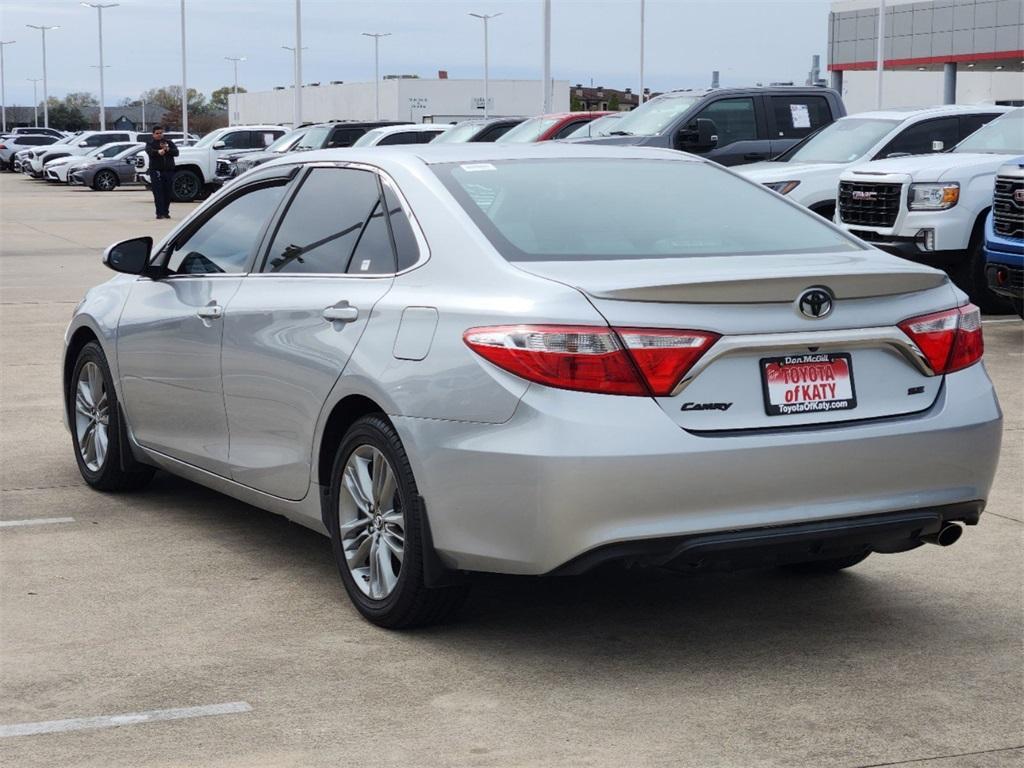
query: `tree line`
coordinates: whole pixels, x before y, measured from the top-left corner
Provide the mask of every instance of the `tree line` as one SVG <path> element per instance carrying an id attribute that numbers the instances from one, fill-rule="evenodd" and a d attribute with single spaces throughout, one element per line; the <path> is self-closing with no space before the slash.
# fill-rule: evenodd
<path id="1" fill-rule="evenodd" d="M 213 91 L 209 97 L 193 88 L 188 88 L 189 131 L 202 134 L 228 124 L 228 94 L 232 92 L 234 86 L 224 86 Z M 62 99 L 50 97 L 47 102 L 50 126 L 61 130 L 72 131 L 87 130 L 90 122 L 86 115 L 87 110 L 100 106 L 97 99 L 91 92 L 71 92 Z M 158 106 L 168 111 L 160 120 L 168 128 L 181 129 L 182 88 L 179 84 L 145 90 L 139 97 L 121 99 L 117 107 Z M 112 117 L 111 111 L 117 108 L 107 107 L 108 117 Z M 245 88 L 239 87 L 238 92 L 245 92 Z M 147 125 L 152 124 L 152 120 L 147 118 Z"/>

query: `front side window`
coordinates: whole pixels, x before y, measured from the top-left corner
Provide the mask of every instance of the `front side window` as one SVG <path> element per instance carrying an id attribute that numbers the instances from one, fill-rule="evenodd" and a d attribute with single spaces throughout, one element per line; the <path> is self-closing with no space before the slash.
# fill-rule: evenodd
<path id="1" fill-rule="evenodd" d="M 177 274 L 243 273 L 263 229 L 281 201 L 285 187 L 285 181 L 249 191 L 225 204 L 185 240 L 175 244 L 167 265 L 168 269 Z"/>
<path id="2" fill-rule="evenodd" d="M 368 171 L 344 168 L 313 168 L 293 198 L 275 236 L 263 268 L 265 272 L 282 273 L 345 274 L 363 229 L 380 200 L 380 190 L 376 175 Z"/>
<path id="3" fill-rule="evenodd" d="M 365 132 L 365 129 L 342 128 L 335 128 L 329 141 L 328 148 L 348 147 L 353 145 Z"/>
<path id="4" fill-rule="evenodd" d="M 717 147 L 723 147 L 738 141 L 758 140 L 754 102 L 752 98 L 733 98 L 716 101 L 704 108 L 695 118 L 704 118 L 712 120 L 715 125 L 715 132 L 718 137 Z M 693 127 L 697 127 L 693 121 Z"/>
<path id="5" fill-rule="evenodd" d="M 224 149 L 244 149 L 249 148 L 249 131 L 235 131 L 226 134 L 221 139 L 224 143 Z"/>
<path id="6" fill-rule="evenodd" d="M 86 146 L 93 147 L 98 147 L 104 145 L 110 141 L 106 134 L 96 134 L 86 138 L 85 140 Z"/>
<path id="7" fill-rule="evenodd" d="M 831 112 L 826 99 L 820 96 L 769 96 L 774 122 L 775 132 L 774 136 L 780 138 L 802 138 L 828 124 L 831 120 Z"/>
<path id="8" fill-rule="evenodd" d="M 959 132 L 959 122 L 957 117 L 943 118 L 923 121 L 910 126 L 897 135 L 879 154 L 879 158 L 896 156 L 924 154 L 951 148 L 956 144 Z M 936 146 L 934 142 L 940 142 L 942 146 Z"/>
<path id="9" fill-rule="evenodd" d="M 514 128 L 518 124 L 512 123 L 505 123 L 491 126 L 484 131 L 472 141 L 478 142 L 487 143 L 496 141 Z"/>
<path id="10" fill-rule="evenodd" d="M 657 159 L 554 159 L 441 164 L 430 166 L 498 251 L 510 261 L 555 261 L 622 260 L 714 256 L 857 252 L 863 247 L 813 215 L 710 163 Z"/>

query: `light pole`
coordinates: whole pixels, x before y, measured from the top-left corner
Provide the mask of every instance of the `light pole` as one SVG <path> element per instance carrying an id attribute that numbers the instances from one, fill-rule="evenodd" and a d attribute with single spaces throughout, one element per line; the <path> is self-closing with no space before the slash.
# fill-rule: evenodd
<path id="1" fill-rule="evenodd" d="M 81 6 L 95 8 L 98 13 L 99 47 L 99 62 L 100 84 L 100 131 L 106 130 L 105 108 L 104 74 L 103 51 L 103 36 L 102 13 L 105 8 L 117 7 L 120 3 L 101 3 L 81 2 Z"/>
<path id="2" fill-rule="evenodd" d="M 238 63 L 246 61 L 246 57 L 224 57 L 224 59 L 233 62 L 234 77 L 233 93 L 235 97 L 235 101 L 236 113 L 237 111 L 238 79 Z M 229 124 L 234 123 L 229 112 Z"/>
<path id="3" fill-rule="evenodd" d="M 142 132 L 145 133 L 146 131 L 146 103 L 145 98 L 141 98 L 141 114 Z M 182 138 L 187 140 L 187 134 Z"/>
<path id="4" fill-rule="evenodd" d="M 101 126 L 105 126 L 105 107 L 101 99 L 99 108 L 99 117 Z M 106 68 L 110 68 L 110 65 L 103 65 L 103 67 L 99 67 L 98 65 L 90 65 L 90 68 L 100 69 L 101 73 L 101 80 L 102 78 L 102 70 Z M 101 131 L 106 129 L 101 127 Z"/>
<path id="5" fill-rule="evenodd" d="M 6 123 L 6 109 L 5 86 L 4 75 L 3 46 L 13 44 L 17 41 L 11 40 L 9 41 L 0 41 L 0 112 L 2 112 L 2 131 L 6 132 L 7 128 Z"/>
<path id="6" fill-rule="evenodd" d="M 638 106 L 643 105 L 644 91 L 644 74 L 645 44 L 645 0 L 640 0 L 640 35 L 639 58 L 639 79 Z"/>
<path id="7" fill-rule="evenodd" d="M 361 35 L 374 38 L 375 78 L 375 120 L 380 121 L 380 103 L 379 99 L 380 95 L 379 89 L 380 85 L 379 68 L 379 42 L 380 38 L 390 36 L 392 33 L 364 33 Z"/>
<path id="8" fill-rule="evenodd" d="M 544 0 L 543 7 L 543 81 L 542 114 L 547 114 L 551 112 L 552 89 L 551 78 L 551 0 Z"/>
<path id="9" fill-rule="evenodd" d="M 885 0 L 880 0 L 879 11 L 877 48 L 877 88 L 876 105 L 879 110 L 882 108 L 883 98 L 883 81 L 884 59 L 885 23 L 886 4 Z"/>
<path id="10" fill-rule="evenodd" d="M 44 26 L 27 24 L 26 26 L 41 31 L 42 45 L 42 61 L 43 75 L 42 79 L 43 85 L 43 99 L 44 121 L 44 127 L 48 127 L 48 95 L 47 80 L 46 57 L 46 39 L 45 35 L 46 31 L 51 30 L 59 29 L 59 26 Z"/>
<path id="11" fill-rule="evenodd" d="M 302 120 L 302 76 L 301 53 L 302 49 L 301 34 L 301 0 L 295 0 L 295 45 L 294 50 L 294 127 L 298 129 Z"/>
<path id="12" fill-rule="evenodd" d="M 185 9 L 185 0 L 180 0 L 181 42 L 182 86 L 182 131 L 183 137 L 188 137 L 188 99 L 187 78 L 186 55 L 186 32 Z"/>
<path id="13" fill-rule="evenodd" d="M 33 83 L 33 97 L 34 119 L 34 127 L 38 127 L 38 106 L 37 87 L 37 83 L 41 81 L 41 78 L 26 78 Z"/>
<path id="14" fill-rule="evenodd" d="M 300 101 L 296 98 L 293 102 L 293 119 L 294 123 L 293 127 L 299 127 L 301 117 L 300 106 Z M 297 56 L 297 48 L 290 46 L 281 46 L 282 49 L 287 50 L 293 54 L 293 69 L 295 64 L 295 59 Z M 303 46 L 302 50 L 308 50 L 308 47 Z"/>
<path id="15" fill-rule="evenodd" d="M 494 14 L 485 14 L 469 13 L 470 16 L 483 20 L 484 44 L 484 119 L 488 118 L 489 114 L 489 107 L 488 103 L 489 97 L 489 64 L 488 21 L 503 14 L 499 12 Z"/>

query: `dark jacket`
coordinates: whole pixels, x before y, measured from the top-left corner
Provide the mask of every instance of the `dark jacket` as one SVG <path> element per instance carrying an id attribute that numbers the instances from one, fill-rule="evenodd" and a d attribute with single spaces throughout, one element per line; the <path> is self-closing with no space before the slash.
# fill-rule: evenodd
<path id="1" fill-rule="evenodd" d="M 152 139 L 146 144 L 146 152 L 148 156 L 150 170 L 163 171 L 173 170 L 175 166 L 174 158 L 180 153 L 174 142 L 165 138 L 159 141 Z M 164 156 L 158 153 L 164 143 L 167 147 L 168 151 Z"/>

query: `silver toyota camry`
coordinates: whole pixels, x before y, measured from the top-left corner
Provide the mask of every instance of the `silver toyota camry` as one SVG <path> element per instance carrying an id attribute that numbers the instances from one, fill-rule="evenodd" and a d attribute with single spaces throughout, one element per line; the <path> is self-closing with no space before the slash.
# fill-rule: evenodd
<path id="1" fill-rule="evenodd" d="M 78 465 L 86 483 L 103 492 L 139 488 L 159 467 L 329 535 L 344 586 L 360 614 L 381 626 L 402 627 L 442 620 L 458 608 L 473 573 L 576 574 L 613 562 L 683 569 L 776 565 L 806 572 L 848 568 L 873 553 L 897 553 L 929 543 L 948 545 L 980 518 L 997 464 L 1002 416 L 985 368 L 980 314 L 942 272 L 885 255 L 795 204 L 712 163 L 670 151 L 615 147 L 473 144 L 323 151 L 282 158 L 248 173 L 208 201 L 158 244 L 142 237 L 110 246 L 103 260 L 120 275 L 86 293 L 67 331 L 64 367 L 66 413 Z"/>

